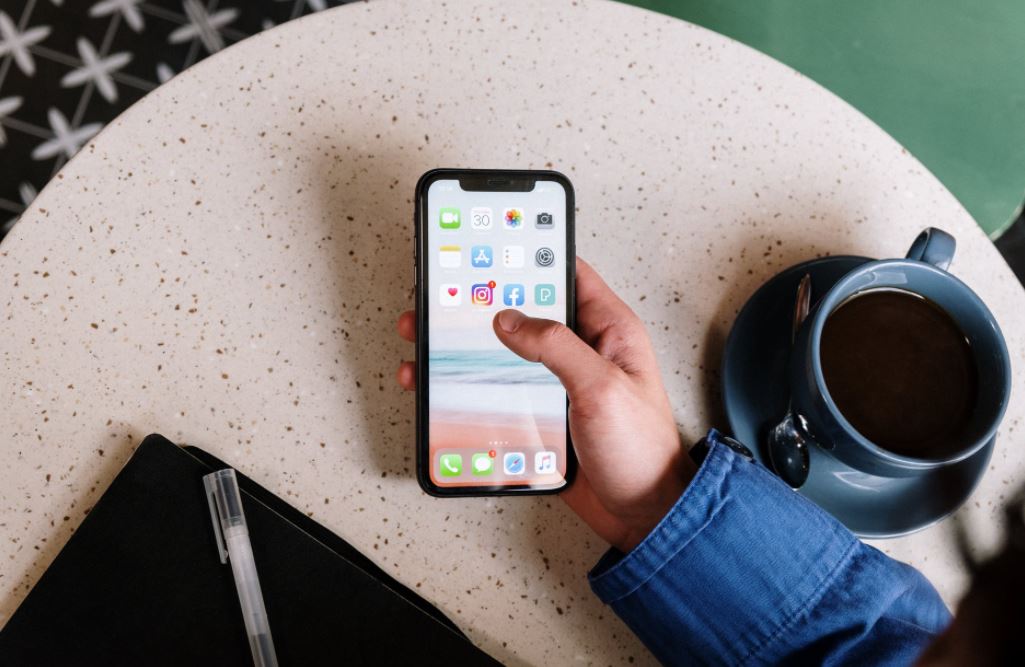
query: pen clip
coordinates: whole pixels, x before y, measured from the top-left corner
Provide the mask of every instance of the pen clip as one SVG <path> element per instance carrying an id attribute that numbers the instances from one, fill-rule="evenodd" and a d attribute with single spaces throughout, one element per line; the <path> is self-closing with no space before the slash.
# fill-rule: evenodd
<path id="1" fill-rule="evenodd" d="M 221 564 L 226 564 L 228 556 L 222 532 L 221 524 L 219 519 L 215 496 L 216 486 L 216 482 L 213 474 L 203 476 L 203 481 L 214 532 Z"/>

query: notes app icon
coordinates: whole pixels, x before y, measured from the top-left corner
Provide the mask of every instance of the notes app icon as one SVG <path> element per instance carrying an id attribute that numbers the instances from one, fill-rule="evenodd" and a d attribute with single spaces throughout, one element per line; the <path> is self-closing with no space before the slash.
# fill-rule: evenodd
<path id="1" fill-rule="evenodd" d="M 439 263 L 441 268 L 454 269 L 461 267 L 461 247 L 457 245 L 445 245 L 440 247 L 439 252 Z"/>

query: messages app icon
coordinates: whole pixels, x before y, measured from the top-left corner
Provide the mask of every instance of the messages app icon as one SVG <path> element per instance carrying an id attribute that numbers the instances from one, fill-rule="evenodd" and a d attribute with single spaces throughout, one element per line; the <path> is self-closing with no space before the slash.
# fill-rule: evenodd
<path id="1" fill-rule="evenodd" d="M 484 476 L 492 474 L 494 467 L 494 460 L 489 453 L 474 453 L 471 459 L 471 468 L 474 475 L 479 476 Z"/>

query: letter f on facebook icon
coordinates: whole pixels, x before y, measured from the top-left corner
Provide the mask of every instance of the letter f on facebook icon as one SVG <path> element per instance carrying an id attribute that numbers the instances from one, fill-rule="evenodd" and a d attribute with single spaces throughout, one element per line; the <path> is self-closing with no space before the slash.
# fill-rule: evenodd
<path id="1" fill-rule="evenodd" d="M 523 306 L 525 299 L 525 295 L 523 285 L 519 284 L 505 284 L 503 292 L 503 301 L 505 306 Z"/>

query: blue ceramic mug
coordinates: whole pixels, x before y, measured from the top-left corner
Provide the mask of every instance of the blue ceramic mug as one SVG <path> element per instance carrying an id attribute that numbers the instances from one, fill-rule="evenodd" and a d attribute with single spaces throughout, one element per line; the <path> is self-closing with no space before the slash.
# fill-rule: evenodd
<path id="1" fill-rule="evenodd" d="M 976 453 L 993 438 L 1006 409 L 1010 394 L 1011 376 L 1009 356 L 1005 342 L 995 318 L 978 296 L 965 284 L 946 271 L 953 257 L 956 244 L 953 237 L 939 229 L 929 227 L 918 236 L 905 258 L 881 260 L 865 263 L 843 276 L 813 307 L 795 339 L 790 370 L 792 401 L 798 420 L 820 446 L 851 467 L 870 474 L 898 477 L 913 475 L 920 471 L 956 463 Z M 868 440 L 851 425 L 838 408 L 827 388 L 820 357 L 820 345 L 825 322 L 840 305 L 861 292 L 889 288 L 921 295 L 940 307 L 953 319 L 970 343 L 979 379 L 976 407 L 957 449 L 939 458 L 916 458 L 894 453 Z"/>

